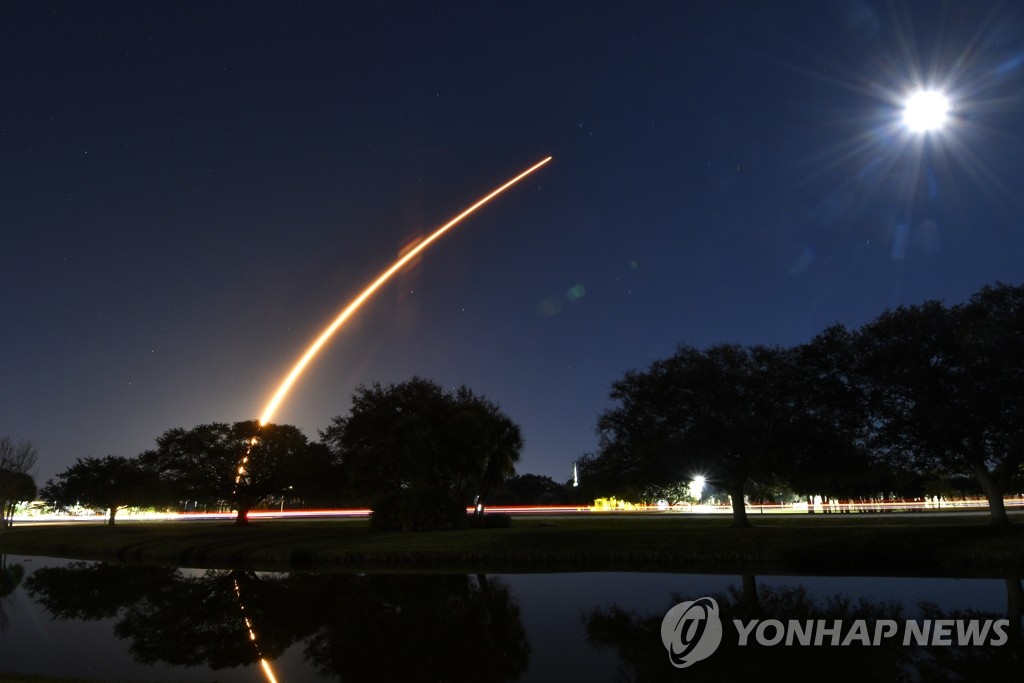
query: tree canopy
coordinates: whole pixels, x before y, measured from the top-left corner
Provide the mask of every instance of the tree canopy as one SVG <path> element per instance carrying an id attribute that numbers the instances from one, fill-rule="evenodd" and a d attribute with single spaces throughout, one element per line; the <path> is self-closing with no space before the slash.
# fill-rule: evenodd
<path id="1" fill-rule="evenodd" d="M 16 506 L 20 503 L 32 500 L 37 492 L 34 480 L 29 474 L 0 468 L 0 504 L 2 504 L 2 518 L 0 518 L 0 529 L 7 528 L 13 525 L 13 517 Z"/>
<path id="2" fill-rule="evenodd" d="M 759 346 L 716 345 L 703 350 L 684 345 L 670 358 L 656 361 L 645 371 L 630 371 L 612 386 L 611 398 L 618 404 L 598 417 L 599 453 L 581 461 L 587 479 L 613 483 L 629 495 L 703 474 L 731 495 L 736 523 L 745 523 L 741 500 L 750 483 L 785 481 L 792 489 L 849 496 L 870 490 L 872 497 L 897 489 L 923 488 L 927 476 L 974 477 L 989 500 L 993 524 L 1008 524 L 1003 498 L 1021 478 L 1024 461 L 1024 287 L 999 284 L 983 288 L 964 303 L 950 306 L 936 300 L 886 311 L 854 332 L 836 324 L 806 344 L 788 349 Z"/>
<path id="3" fill-rule="evenodd" d="M 449 392 L 430 380 L 417 377 L 399 384 L 360 386 L 355 391 L 349 416 L 336 416 L 320 436 L 337 458 L 347 485 L 371 507 L 375 526 L 408 530 L 455 528 L 464 525 L 466 505 L 485 500 L 492 486 L 512 475 L 523 444 L 519 429 L 496 405 L 463 385 Z"/>
<path id="4" fill-rule="evenodd" d="M 237 511 L 236 524 L 246 524 L 248 511 L 269 497 L 282 495 L 292 487 L 314 451 L 305 435 L 295 425 L 261 424 L 255 420 L 231 423 L 204 423 L 190 429 L 176 428 L 167 431 L 157 439 L 157 448 L 142 455 L 155 468 L 182 500 L 225 501 L 232 503 Z"/>
<path id="5" fill-rule="evenodd" d="M 15 508 L 18 503 L 32 500 L 36 493 L 36 486 L 33 473 L 38 460 L 38 453 L 32 442 L 25 440 L 16 442 L 6 435 L 0 438 L 0 530 L 8 528 L 13 524 L 13 516 Z"/>
<path id="6" fill-rule="evenodd" d="M 119 456 L 109 455 L 103 458 L 88 457 L 76 459 L 76 463 L 57 475 L 57 479 L 48 481 L 40 493 L 42 498 L 62 508 L 77 505 L 109 510 L 108 524 L 113 527 L 118 510 L 123 507 L 155 504 L 159 498 L 156 472 L 146 469 L 139 459 L 131 459 Z"/>
<path id="7" fill-rule="evenodd" d="M 592 471 L 601 469 L 635 485 L 668 485 L 699 474 L 728 491 L 733 503 L 734 525 L 748 525 L 744 505 L 744 487 L 750 479 L 766 479 L 785 467 L 784 459 L 802 447 L 805 426 L 797 393 L 795 354 L 791 350 L 762 346 L 746 347 L 722 344 L 702 350 L 684 344 L 670 358 L 654 362 L 645 372 L 631 371 L 613 385 L 611 396 L 619 404 L 599 417 L 600 454 L 588 464 Z"/>
<path id="8" fill-rule="evenodd" d="M 1024 287 L 1001 284 L 984 287 L 965 303 L 949 306 L 937 300 L 887 311 L 859 331 L 857 342 L 859 369 L 869 390 L 875 429 L 873 446 L 891 460 L 907 466 L 935 470 L 951 475 L 969 474 L 977 479 L 989 502 L 992 522 L 1000 526 L 1009 523 L 1002 500 L 1024 464 Z"/>

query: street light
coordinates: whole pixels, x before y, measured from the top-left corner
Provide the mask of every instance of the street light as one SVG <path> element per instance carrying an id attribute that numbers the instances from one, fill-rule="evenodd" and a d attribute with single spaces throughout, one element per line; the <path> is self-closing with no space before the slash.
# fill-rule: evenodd
<path id="1" fill-rule="evenodd" d="M 693 479 L 688 486 L 689 494 L 699 502 L 701 499 L 702 493 L 706 480 L 703 475 L 695 475 Z"/>

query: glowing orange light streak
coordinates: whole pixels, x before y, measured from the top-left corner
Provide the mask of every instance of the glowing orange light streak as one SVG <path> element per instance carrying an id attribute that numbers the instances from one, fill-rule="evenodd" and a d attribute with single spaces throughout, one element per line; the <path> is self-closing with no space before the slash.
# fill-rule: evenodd
<path id="1" fill-rule="evenodd" d="M 260 664 L 269 683 L 278 683 L 270 664 L 266 659 L 262 658 L 260 660 Z"/>
<path id="2" fill-rule="evenodd" d="M 251 620 L 244 614 L 245 610 L 245 606 L 242 600 L 241 590 L 239 582 L 236 578 L 234 581 L 234 588 L 240 609 L 243 613 L 243 620 L 248 632 L 249 637 L 255 648 L 263 672 L 269 683 L 278 683 L 270 662 L 263 656 L 257 640 L 257 636 Z"/>
<path id="3" fill-rule="evenodd" d="M 268 423 L 295 382 L 320 350 L 361 305 L 398 271 L 446 232 L 489 201 L 536 170 L 550 161 L 552 157 L 548 156 L 483 197 L 438 229 L 403 255 L 369 285 L 349 304 L 307 349 L 283 381 L 265 408 L 259 420 L 261 425 Z"/>

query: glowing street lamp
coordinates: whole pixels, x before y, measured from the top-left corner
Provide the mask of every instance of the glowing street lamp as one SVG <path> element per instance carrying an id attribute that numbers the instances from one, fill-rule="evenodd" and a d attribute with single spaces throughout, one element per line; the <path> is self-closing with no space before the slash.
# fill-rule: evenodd
<path id="1" fill-rule="evenodd" d="M 701 498 L 703 489 L 706 481 L 704 475 L 696 475 L 688 486 L 689 495 L 699 502 Z"/>

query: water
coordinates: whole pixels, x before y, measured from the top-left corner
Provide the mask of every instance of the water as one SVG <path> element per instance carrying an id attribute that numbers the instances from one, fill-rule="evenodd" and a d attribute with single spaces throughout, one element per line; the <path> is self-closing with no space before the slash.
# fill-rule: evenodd
<path id="1" fill-rule="evenodd" d="M 896 641 L 879 646 L 739 647 L 729 625 L 732 617 L 771 619 L 871 619 L 1006 618 L 1013 595 L 1019 631 L 1020 579 L 942 579 L 599 573 L 481 575 L 431 575 L 270 573 L 141 567 L 8 556 L 5 561 L 6 583 L 0 587 L 0 672 L 90 678 L 112 681 L 208 681 L 231 682 L 382 681 L 545 681 L 692 680 L 695 676 L 727 681 L 741 675 L 759 680 L 865 680 L 978 680 L 1020 671 L 1019 644 L 906 647 Z M 673 605 L 706 596 L 718 599 L 726 629 L 719 650 L 687 669 L 673 668 L 661 640 L 661 619 Z M 849 600 L 830 600 L 840 593 Z"/>

